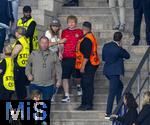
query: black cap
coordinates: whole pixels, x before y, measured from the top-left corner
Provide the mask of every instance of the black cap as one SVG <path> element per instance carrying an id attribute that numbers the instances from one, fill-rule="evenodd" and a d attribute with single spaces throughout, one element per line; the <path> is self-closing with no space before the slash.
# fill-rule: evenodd
<path id="1" fill-rule="evenodd" d="M 83 23 L 83 27 L 88 27 L 86 28 L 92 29 L 92 24 L 89 22 L 87 21 Z"/>
<path id="2" fill-rule="evenodd" d="M 23 12 L 31 12 L 32 10 L 30 6 L 27 5 L 23 7 Z"/>

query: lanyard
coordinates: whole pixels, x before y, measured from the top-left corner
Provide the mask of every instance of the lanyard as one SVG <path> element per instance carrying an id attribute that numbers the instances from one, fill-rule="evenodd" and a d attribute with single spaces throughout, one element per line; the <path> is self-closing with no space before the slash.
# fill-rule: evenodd
<path id="1" fill-rule="evenodd" d="M 48 56 L 48 54 L 44 54 L 44 52 L 42 52 L 43 64 L 43 68 L 46 68 L 46 63 Z"/>

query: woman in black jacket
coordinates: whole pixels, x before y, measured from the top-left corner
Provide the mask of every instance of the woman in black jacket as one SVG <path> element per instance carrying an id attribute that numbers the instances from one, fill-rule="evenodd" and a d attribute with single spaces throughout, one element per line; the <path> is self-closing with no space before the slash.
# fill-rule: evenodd
<path id="1" fill-rule="evenodd" d="M 110 119 L 113 119 L 122 123 L 122 125 L 132 125 L 135 121 L 137 118 L 138 114 L 137 110 L 138 104 L 137 104 L 135 99 L 133 95 L 134 94 L 128 93 L 127 92 L 124 96 L 124 104 L 126 108 L 127 109 L 125 114 L 123 116 L 111 115 Z"/>
<path id="2" fill-rule="evenodd" d="M 139 115 L 134 125 L 150 125 L 150 91 L 144 93 L 143 102 L 143 107 L 139 114 Z"/>

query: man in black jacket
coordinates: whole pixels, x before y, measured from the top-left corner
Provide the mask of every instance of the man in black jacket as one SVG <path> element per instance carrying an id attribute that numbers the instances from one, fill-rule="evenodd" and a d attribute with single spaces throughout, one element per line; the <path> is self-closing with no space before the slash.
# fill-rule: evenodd
<path id="1" fill-rule="evenodd" d="M 36 27 L 37 25 L 35 21 L 31 15 L 32 10 L 30 6 L 24 6 L 23 9 L 23 17 L 18 20 L 17 25 L 18 27 L 22 27 L 26 29 L 25 36 L 29 39 L 30 45 L 30 50 L 32 53 L 32 50 L 36 50 L 36 46 L 34 46 L 35 44 L 33 43 L 37 43 L 38 35 L 37 29 Z"/>
<path id="2" fill-rule="evenodd" d="M 140 35 L 141 25 L 143 14 L 144 14 L 146 26 L 146 37 L 147 45 L 150 45 L 150 0 L 133 0 L 134 10 L 134 29 L 133 33 L 135 38 L 134 37 L 134 41 L 132 45 L 138 45 L 140 41 Z"/>
<path id="3" fill-rule="evenodd" d="M 12 6 L 10 0 L 8 3 L 8 0 L 0 0 L 0 52 L 1 54 L 4 46 L 4 43 L 6 35 L 6 27 L 8 27 L 13 24 L 14 20 L 12 12 Z"/>
<path id="4" fill-rule="evenodd" d="M 123 88 L 123 84 L 121 80 L 120 79 L 120 75 L 124 75 L 124 59 L 128 59 L 130 58 L 130 54 L 124 49 L 122 47 L 122 42 L 121 44 L 122 37 L 122 33 L 120 32 L 116 32 L 114 35 L 114 40 L 111 42 L 104 45 L 102 53 L 102 58 L 105 63 L 104 66 L 103 72 L 106 77 L 109 81 L 109 92 L 107 104 L 106 117 L 107 118 L 111 115 L 112 111 L 112 109 L 115 96 L 118 104 L 118 101 L 119 103 L 122 94 Z"/>

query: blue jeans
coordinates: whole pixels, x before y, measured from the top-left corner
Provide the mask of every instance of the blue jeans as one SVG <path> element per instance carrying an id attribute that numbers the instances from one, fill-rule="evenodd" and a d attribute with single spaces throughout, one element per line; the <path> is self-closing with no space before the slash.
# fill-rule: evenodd
<path id="1" fill-rule="evenodd" d="M 44 87 L 46 86 L 39 86 L 35 84 L 30 84 L 29 89 L 30 93 L 34 90 L 39 90 L 42 94 L 42 99 L 45 100 L 51 100 L 51 99 L 53 95 L 56 91 L 56 87 L 54 85 L 48 86 Z"/>
<path id="2" fill-rule="evenodd" d="M 4 52 L 3 51 L 4 44 L 6 35 L 6 29 L 2 28 L 0 28 L 0 53 Z"/>

